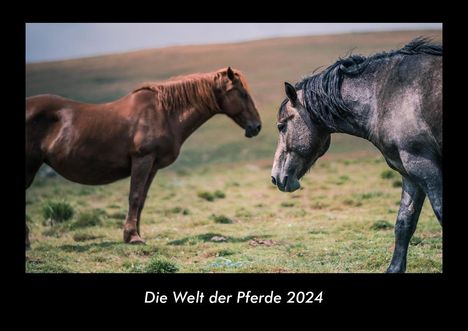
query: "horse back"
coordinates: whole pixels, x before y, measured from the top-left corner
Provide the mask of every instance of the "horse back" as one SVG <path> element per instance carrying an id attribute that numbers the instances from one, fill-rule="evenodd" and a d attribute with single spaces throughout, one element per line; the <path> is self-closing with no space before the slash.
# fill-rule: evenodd
<path id="1" fill-rule="evenodd" d="M 380 89 L 380 98 L 378 102 L 378 120 L 377 124 L 380 138 L 387 143 L 397 145 L 401 147 L 405 145 L 431 146 L 436 153 L 441 155 L 442 151 L 442 56 L 423 55 L 406 55 L 394 60 L 393 66 L 388 66 L 386 78 Z"/>

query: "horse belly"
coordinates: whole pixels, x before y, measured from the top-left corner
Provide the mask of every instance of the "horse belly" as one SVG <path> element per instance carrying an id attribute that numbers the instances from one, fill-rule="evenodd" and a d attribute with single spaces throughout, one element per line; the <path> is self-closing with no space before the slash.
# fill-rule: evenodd
<path id="1" fill-rule="evenodd" d="M 49 165 L 61 175 L 66 178 L 74 182 L 91 185 L 97 185 L 106 184 L 129 176 L 131 171 L 131 164 L 129 154 L 129 142 L 120 138 L 122 137 L 111 135 L 103 136 L 83 131 L 79 134 L 71 130 L 67 129 L 66 125 L 62 125 L 56 134 L 52 135 L 47 143 L 46 152 L 45 163 Z"/>
<path id="2" fill-rule="evenodd" d="M 121 162 L 100 161 L 95 159 L 89 159 L 81 157 L 71 157 L 64 160 L 58 160 L 54 158 L 46 160 L 46 163 L 61 175 L 71 181 L 82 184 L 91 185 L 99 185 L 108 184 L 120 179 L 130 176 L 131 170 L 131 165 L 129 161 L 125 162 L 119 161 Z"/>

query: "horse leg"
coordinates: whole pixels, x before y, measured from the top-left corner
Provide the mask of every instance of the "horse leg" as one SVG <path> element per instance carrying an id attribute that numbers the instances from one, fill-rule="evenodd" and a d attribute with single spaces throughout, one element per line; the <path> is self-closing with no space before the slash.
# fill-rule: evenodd
<path id="1" fill-rule="evenodd" d="M 442 224 L 443 216 L 442 207 L 443 203 L 442 202 L 442 186 L 443 188 L 442 179 L 442 173 L 438 167 L 433 166 L 432 173 L 434 175 L 428 176 L 424 176 L 420 181 L 420 185 L 428 197 L 431 204 L 433 210 L 441 226 Z"/>
<path id="2" fill-rule="evenodd" d="M 429 199 L 434 212 L 440 224 L 442 225 L 442 220 L 443 216 L 442 211 L 442 186 L 443 188 L 442 172 L 437 161 L 437 157 L 430 155 L 420 156 L 416 157 L 411 155 L 412 154 L 401 153 L 402 160 L 410 161 L 405 166 L 406 170 L 411 177 L 423 190 Z"/>
<path id="3" fill-rule="evenodd" d="M 399 211 L 395 227 L 395 246 L 393 256 L 390 264 L 387 270 L 388 273 L 394 273 L 405 272 L 406 268 L 407 252 L 410 240 L 415 231 L 421 210 L 425 197 L 424 191 L 414 182 L 410 178 L 403 177 L 403 185 Z"/>
<path id="4" fill-rule="evenodd" d="M 31 154 L 27 153 L 26 154 L 26 159 L 25 180 L 25 189 L 28 189 L 32 183 L 35 176 L 37 172 L 43 163 L 43 159 L 41 155 L 37 155 L 38 153 Z"/>
<path id="5" fill-rule="evenodd" d="M 141 215 L 147 196 L 148 191 L 155 176 L 157 172 L 157 169 L 155 168 L 153 169 L 152 169 L 149 177 L 145 184 L 145 190 L 144 188 L 142 203 L 138 211 L 137 220 L 137 232 L 141 237 L 140 230 L 140 225 Z"/>
<path id="6" fill-rule="evenodd" d="M 41 166 L 43 162 L 42 157 L 38 155 L 40 153 L 26 153 L 26 160 L 25 183 L 25 189 L 28 189 L 32 183 L 35 176 L 37 172 Z M 29 227 L 25 221 L 25 245 L 26 249 L 30 249 L 29 231 L 30 233 Z"/>
<path id="7" fill-rule="evenodd" d="M 28 226 L 26 222 L 25 227 L 25 247 L 26 249 L 30 249 L 30 244 L 29 233 L 30 231 Z"/>
<path id="8" fill-rule="evenodd" d="M 129 198 L 129 209 L 124 227 L 124 242 L 133 244 L 144 243 L 139 234 L 138 231 L 139 216 L 146 197 L 146 193 L 149 185 L 146 185 L 151 176 L 154 160 L 155 159 L 153 155 L 147 155 L 140 157 L 135 157 L 132 159 L 131 180 Z"/>

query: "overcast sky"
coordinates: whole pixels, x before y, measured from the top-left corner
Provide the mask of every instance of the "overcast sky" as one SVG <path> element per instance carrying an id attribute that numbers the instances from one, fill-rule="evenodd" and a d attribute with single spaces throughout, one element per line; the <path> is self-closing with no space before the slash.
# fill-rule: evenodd
<path id="1" fill-rule="evenodd" d="M 58 60 L 151 48 L 163 47 L 175 45 L 232 42 L 286 36 L 325 34 L 370 31 L 419 29 L 442 29 L 442 23 L 27 23 L 26 28 L 26 62 L 33 62 Z"/>

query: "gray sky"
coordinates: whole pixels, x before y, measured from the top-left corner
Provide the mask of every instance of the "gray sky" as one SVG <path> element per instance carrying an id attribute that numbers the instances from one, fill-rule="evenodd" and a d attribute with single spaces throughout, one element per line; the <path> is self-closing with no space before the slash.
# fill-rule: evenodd
<path id="1" fill-rule="evenodd" d="M 26 62 L 33 62 L 58 60 L 150 48 L 164 47 L 175 45 L 232 42 L 286 36 L 326 34 L 371 31 L 418 29 L 442 29 L 442 23 L 26 23 Z"/>

